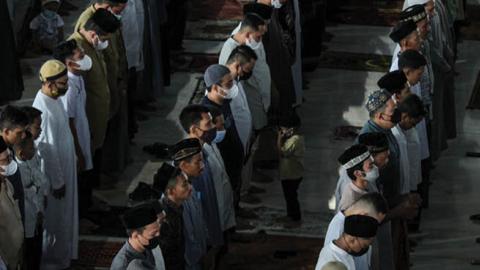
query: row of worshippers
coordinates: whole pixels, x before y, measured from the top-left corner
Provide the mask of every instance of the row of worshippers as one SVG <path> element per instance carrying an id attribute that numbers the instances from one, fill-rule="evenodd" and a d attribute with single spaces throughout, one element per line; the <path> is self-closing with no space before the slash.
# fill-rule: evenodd
<path id="1" fill-rule="evenodd" d="M 207 84 L 208 91 L 202 103 L 216 107 L 223 112 L 225 119 L 226 139 L 218 145 L 224 159 L 228 174 L 234 191 L 235 205 L 240 214 L 244 213 L 237 207 L 241 198 L 252 197 L 250 181 L 253 173 L 253 158 L 259 149 L 264 149 L 275 154 L 276 150 L 260 144 L 260 138 L 265 135 L 272 126 L 278 126 L 280 121 L 289 119 L 293 121 L 287 129 L 278 132 L 279 141 L 275 146 L 281 150 L 278 144 L 285 144 L 290 165 L 280 166 L 280 178 L 287 181 L 283 182 L 284 193 L 290 203 L 290 221 L 298 222 L 301 218 L 297 198 L 297 190 L 303 176 L 303 137 L 293 134 L 293 129 L 298 129 L 300 121 L 293 108 L 302 102 L 302 91 L 301 53 L 298 2 L 283 0 L 278 1 L 262 0 L 243 6 L 244 17 L 237 27 L 233 29 L 230 36 L 223 44 L 216 69 L 225 73 L 229 70 L 233 78 L 221 83 L 221 88 Z M 290 143 L 286 140 L 291 137 Z"/>
<path id="2" fill-rule="evenodd" d="M 79 208 L 84 211 L 88 210 L 88 203 L 83 200 L 87 197 L 77 191 L 77 179 L 80 179 L 78 186 L 86 186 L 82 177 L 84 170 L 92 167 L 92 158 L 88 154 L 90 150 L 90 138 L 85 108 L 85 94 L 82 80 L 68 82 L 68 77 L 79 73 L 73 67 L 83 66 L 85 61 L 77 64 L 71 58 L 86 60 L 81 50 L 76 46 L 69 46 L 70 51 L 65 56 L 69 58 L 68 66 L 57 60 L 48 60 L 42 66 L 39 73 L 41 88 L 38 92 L 31 107 L 20 107 L 8 106 L 2 110 L 0 117 L 1 139 L 5 145 L 2 149 L 2 177 L 9 181 L 3 181 L 4 199 L 8 199 L 11 216 L 10 220 L 2 218 L 2 222 L 8 221 L 7 226 L 2 226 L 2 236 L 11 241 L 2 241 L 1 256 L 6 263 L 7 269 L 15 269 L 21 266 L 27 269 L 61 269 L 70 267 L 71 260 L 78 258 Z M 79 202 L 84 205 L 79 207 Z M 63 52 L 68 50 L 64 47 Z M 19 212 L 17 216 L 12 215 Z"/>
<path id="3" fill-rule="evenodd" d="M 342 240 L 326 237 L 324 250 L 320 255 L 317 270 L 327 261 L 341 261 L 350 269 L 409 269 L 410 263 L 409 257 L 410 245 L 408 234 L 419 230 L 421 207 L 428 207 L 428 194 L 430 166 L 446 146 L 446 138 L 455 138 L 455 118 L 453 88 L 453 72 L 454 60 L 451 21 L 445 12 L 445 7 L 441 1 L 407 0 L 400 16 L 400 21 L 393 29 L 389 37 L 398 45 L 393 57 L 391 71 L 383 76 L 377 83 L 381 89 L 370 94 L 365 105 L 370 117 L 362 129 L 355 145 L 347 149 L 339 158 L 341 165 L 335 196 L 338 213 L 329 226 L 336 228 L 340 227 L 338 219 L 347 215 L 355 204 L 368 192 L 380 192 L 387 202 L 387 211 L 383 211 L 384 216 L 380 219 L 373 215 L 379 223 L 378 231 L 372 245 L 360 253 L 349 245 L 345 248 L 337 249 L 342 246 Z"/>

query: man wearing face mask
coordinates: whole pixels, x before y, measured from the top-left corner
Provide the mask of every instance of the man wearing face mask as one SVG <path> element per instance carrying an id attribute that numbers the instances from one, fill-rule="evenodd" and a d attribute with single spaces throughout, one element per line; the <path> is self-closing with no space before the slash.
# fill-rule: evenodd
<path id="1" fill-rule="evenodd" d="M 59 98 L 67 92 L 68 84 L 67 67 L 61 62 L 57 60 L 49 60 L 43 64 L 39 72 L 42 85 L 35 98 L 33 106 L 42 112 L 42 132 L 35 142 L 37 146 L 42 165 L 42 171 L 50 180 L 51 192 L 48 198 L 48 206 L 45 213 L 45 229 L 47 233 L 55 236 L 55 244 L 44 247 L 42 258 L 42 268 L 49 269 L 64 269 L 70 267 L 71 259 L 77 259 L 78 247 L 78 213 L 76 157 L 74 139 L 68 129 L 69 123 L 68 116 Z"/>
<path id="2" fill-rule="evenodd" d="M 366 146 L 362 145 L 353 145 L 345 151 L 338 159 L 342 166 L 346 171 L 351 181 L 349 184 L 344 187 L 341 196 L 337 210 L 340 211 L 345 210 L 362 196 L 368 192 L 369 183 L 375 183 L 379 175 L 378 168 L 373 163 L 373 159 Z"/>
<path id="3" fill-rule="evenodd" d="M 221 232 L 225 232 L 236 225 L 235 218 L 235 212 L 233 204 L 233 193 L 228 174 L 226 172 L 224 163 L 220 152 L 216 144 L 222 142 L 226 134 L 226 130 L 222 127 L 223 130 L 219 130 L 213 123 L 214 117 L 223 117 L 220 111 L 212 107 L 208 107 L 201 105 L 189 105 L 183 109 L 180 115 L 180 123 L 190 138 L 197 138 L 202 144 L 202 151 L 205 165 L 203 174 L 210 173 L 210 175 L 205 175 L 203 178 L 207 177 L 213 180 L 215 194 L 208 198 L 204 198 L 217 204 L 217 213 L 210 211 L 210 219 L 213 226 L 216 222 L 215 215 L 217 215 L 220 224 Z M 220 243 L 221 238 L 214 229 L 211 233 L 217 240 Z M 197 180 L 208 180 L 206 179 L 197 179 L 193 181 L 197 190 Z"/>
<path id="4" fill-rule="evenodd" d="M 356 268 L 354 258 L 362 256 L 367 253 L 376 235 L 379 223 L 375 218 L 365 215 L 351 215 L 346 217 L 345 216 L 343 233 L 337 238 L 325 244 L 320 253 L 315 269 L 317 270 L 321 270 L 324 265 L 332 261 L 339 261 L 345 264 L 348 270 L 355 270 Z"/>
<path id="5" fill-rule="evenodd" d="M 67 66 L 68 72 L 69 89 L 65 95 L 60 98 L 69 118 L 69 122 L 70 130 L 74 139 L 77 161 L 79 196 L 79 215 L 83 222 L 91 227 L 96 227 L 91 222 L 84 219 L 88 210 L 91 205 L 92 189 L 92 182 L 89 174 L 93 168 L 90 137 L 90 129 L 85 108 L 87 99 L 84 81 L 82 75 L 91 69 L 92 65 L 92 61 L 90 57 L 83 52 L 83 49 L 79 48 L 75 40 L 71 39 L 58 45 L 54 52 L 54 57 L 58 60 L 63 62 Z"/>
<path id="6" fill-rule="evenodd" d="M 110 101 L 110 91 L 108 83 L 107 69 L 101 51 L 107 48 L 109 43 L 108 39 L 120 26 L 120 22 L 112 13 L 105 9 L 98 9 L 87 21 L 84 26 L 72 34 L 69 39 L 74 39 L 79 47 L 83 48 L 85 54 L 91 58 L 92 62 L 92 68 L 83 74 L 87 95 L 86 110 L 92 137 L 92 149 L 96 150 L 102 147 L 106 132 L 109 115 Z"/>
<path id="7" fill-rule="evenodd" d="M 157 217 L 157 211 L 160 211 L 161 204 L 156 204 L 156 210 L 151 203 L 146 203 L 127 210 L 123 215 L 122 220 L 128 236 L 128 240 L 118 252 L 112 262 L 111 269 L 116 270 L 136 269 L 143 270 L 161 270 L 165 269 L 164 260 L 159 245 L 159 241 L 161 225 L 165 218 L 164 213 Z"/>
<path id="8" fill-rule="evenodd" d="M 344 231 L 344 223 L 346 217 L 354 215 L 363 215 L 373 217 L 381 224 L 386 216 L 388 210 L 388 206 L 382 195 L 378 193 L 369 193 L 362 196 L 349 207 L 346 209 L 338 212 L 332 219 L 328 227 L 325 237 L 324 245 L 325 245 L 340 237 Z M 378 259 L 378 254 L 381 247 L 379 245 L 377 241 L 379 231 L 377 231 L 377 235 L 375 241 L 367 253 L 358 257 L 354 257 L 355 267 L 356 270 L 360 270 L 379 269 L 373 267 L 375 259 Z"/>
<path id="9" fill-rule="evenodd" d="M 217 144 L 222 155 L 228 175 L 229 175 L 234 193 L 235 203 L 235 207 L 238 208 L 241 185 L 241 173 L 244 161 L 244 151 L 242 143 L 237 130 L 235 120 L 232 113 L 230 105 L 231 99 L 238 95 L 238 86 L 235 84 L 229 69 L 222 65 L 210 65 L 207 69 L 204 75 L 204 79 L 208 93 L 202 100 L 202 104 L 214 107 L 220 110 L 224 116 L 226 133 L 223 141 Z"/>
<path id="10" fill-rule="evenodd" d="M 180 117 L 180 121 L 184 129 L 188 134 L 188 138 L 193 139 L 197 139 L 202 147 L 203 162 L 204 166 L 200 175 L 191 178 L 191 181 L 196 191 L 202 194 L 201 200 L 204 217 L 207 225 L 208 233 L 207 243 L 210 247 L 219 248 L 224 244 L 222 225 L 220 221 L 219 211 L 220 207 L 217 197 L 224 189 L 218 190 L 222 183 L 217 183 L 218 179 L 214 179 L 208 160 L 208 153 L 204 150 L 203 145 L 212 143 L 216 136 L 216 129 L 212 122 L 212 117 L 208 109 L 202 105 L 191 105 L 182 110 Z"/>
<path id="11" fill-rule="evenodd" d="M 267 63 L 264 46 L 262 41 L 257 44 L 251 44 L 247 45 L 255 52 L 257 59 L 251 75 L 241 83 L 247 94 L 248 104 L 252 113 L 252 120 L 255 133 L 259 134 L 262 129 L 268 124 L 267 113 L 270 107 L 271 101 L 271 81 L 270 68 Z M 264 33 L 267 31 L 269 21 L 270 21 L 273 8 L 270 6 L 258 3 L 249 3 L 244 6 L 243 12 L 245 16 L 249 14 L 258 16 L 265 21 Z M 238 33 L 242 25 L 241 22 L 232 33 L 233 36 Z"/>
<path id="12" fill-rule="evenodd" d="M 108 73 L 107 79 L 110 92 L 110 102 L 109 119 L 106 136 L 107 140 L 104 141 L 101 152 L 95 153 L 98 155 L 95 159 L 95 165 L 97 169 L 101 169 L 101 181 L 102 187 L 108 188 L 116 181 L 112 180 L 123 170 L 126 163 L 127 157 L 128 136 L 127 103 L 126 97 L 128 68 L 125 47 L 122 32 L 122 25 L 108 37 L 108 46 L 102 52 Z M 75 26 L 75 32 L 83 28 L 88 19 L 92 17 L 96 10 L 102 9 L 106 9 L 120 21 L 121 15 L 127 4 L 128 0 L 96 0 L 96 2 L 88 7 L 80 16 Z"/>

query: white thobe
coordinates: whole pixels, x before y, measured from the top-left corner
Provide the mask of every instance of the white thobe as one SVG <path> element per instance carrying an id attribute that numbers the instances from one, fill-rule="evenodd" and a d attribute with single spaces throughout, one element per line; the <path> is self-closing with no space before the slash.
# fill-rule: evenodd
<path id="1" fill-rule="evenodd" d="M 400 150 L 400 190 L 401 194 L 407 194 L 411 191 L 410 184 L 410 164 L 408 159 L 409 155 L 408 154 L 407 141 L 404 132 L 400 126 L 396 125 L 392 130 L 392 132 L 396 139 Z"/>
<path id="2" fill-rule="evenodd" d="M 246 154 L 249 147 L 249 142 L 252 135 L 253 128 L 251 111 L 250 111 L 246 95 L 241 81 L 236 85 L 238 85 L 239 91 L 237 96 L 230 101 L 230 106 L 237 130 L 239 136 L 244 148 Z"/>
<path id="3" fill-rule="evenodd" d="M 330 241 L 325 244 L 321 251 L 316 265 L 315 270 L 321 270 L 324 265 L 328 263 L 333 261 L 337 261 L 342 263 L 346 266 L 348 270 L 356 270 L 354 262 L 353 257 Z"/>
<path id="4" fill-rule="evenodd" d="M 143 52 L 143 47 L 144 19 L 144 8 L 142 0 L 128 0 L 127 5 L 122 13 L 122 19 L 121 17 L 122 27 L 121 26 L 124 43 L 128 66 L 128 68 L 136 68 L 137 72 L 144 69 Z"/>
<path id="5" fill-rule="evenodd" d="M 233 199 L 233 192 L 228 175 L 226 172 L 224 163 L 222 157 L 218 148 L 214 142 L 210 145 L 205 143 L 203 147 L 208 154 L 207 161 L 209 165 L 212 174 L 212 178 L 214 182 L 219 212 L 220 223 L 223 231 L 225 231 L 235 226 L 236 226 L 235 213 Z"/>
<path id="6" fill-rule="evenodd" d="M 45 229 L 48 235 L 54 239 L 50 245 L 44 247 L 42 258 L 42 269 L 64 269 L 69 267 L 71 259 L 77 259 L 78 255 L 78 208 L 76 160 L 74 142 L 69 128 L 68 117 L 60 100 L 51 98 L 39 91 L 37 94 L 32 106 L 42 111 L 42 132 L 39 138 L 35 141 L 40 155 L 41 165 L 41 170 L 48 177 L 52 190 L 58 189 L 65 185 L 65 196 L 61 199 L 56 199 L 50 194 L 48 198 L 48 205 L 45 215 Z"/>
<path id="7" fill-rule="evenodd" d="M 91 148 L 91 138 L 89 125 L 86 112 L 86 104 L 87 96 L 84 81 L 82 77 L 69 72 L 68 73 L 69 82 L 68 80 L 69 89 L 66 94 L 60 98 L 69 118 L 73 118 L 79 143 L 85 162 L 85 170 L 91 170 L 93 167 Z"/>

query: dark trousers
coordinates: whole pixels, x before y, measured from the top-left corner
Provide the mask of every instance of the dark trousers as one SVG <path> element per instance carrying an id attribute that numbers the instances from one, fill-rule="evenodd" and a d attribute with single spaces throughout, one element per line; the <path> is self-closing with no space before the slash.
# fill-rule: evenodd
<path id="1" fill-rule="evenodd" d="M 36 270 L 40 269 L 41 257 L 42 255 L 43 229 L 41 225 L 38 225 L 36 229 L 36 233 L 34 237 L 30 238 L 25 238 L 25 258 L 23 266 L 23 270 Z"/>
<path id="2" fill-rule="evenodd" d="M 78 195 L 79 217 L 81 218 L 85 218 L 92 203 L 92 191 L 94 175 L 93 170 L 83 171 L 78 174 Z"/>
<path id="3" fill-rule="evenodd" d="M 282 185 L 283 192 L 287 207 L 287 214 L 292 220 L 297 221 L 301 220 L 301 214 L 300 205 L 298 199 L 298 193 L 297 193 L 299 186 L 303 179 L 304 178 L 301 178 L 297 179 L 285 179 L 281 181 Z"/>

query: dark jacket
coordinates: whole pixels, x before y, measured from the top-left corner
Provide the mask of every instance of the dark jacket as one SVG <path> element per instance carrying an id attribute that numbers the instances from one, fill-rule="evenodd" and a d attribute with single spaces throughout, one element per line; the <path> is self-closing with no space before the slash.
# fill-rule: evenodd
<path id="1" fill-rule="evenodd" d="M 161 200 L 166 214 L 166 218 L 161 227 L 160 236 L 160 245 L 164 259 L 166 270 L 185 270 L 185 245 L 183 225 L 183 206 L 178 207 L 171 201 L 164 196 Z"/>

